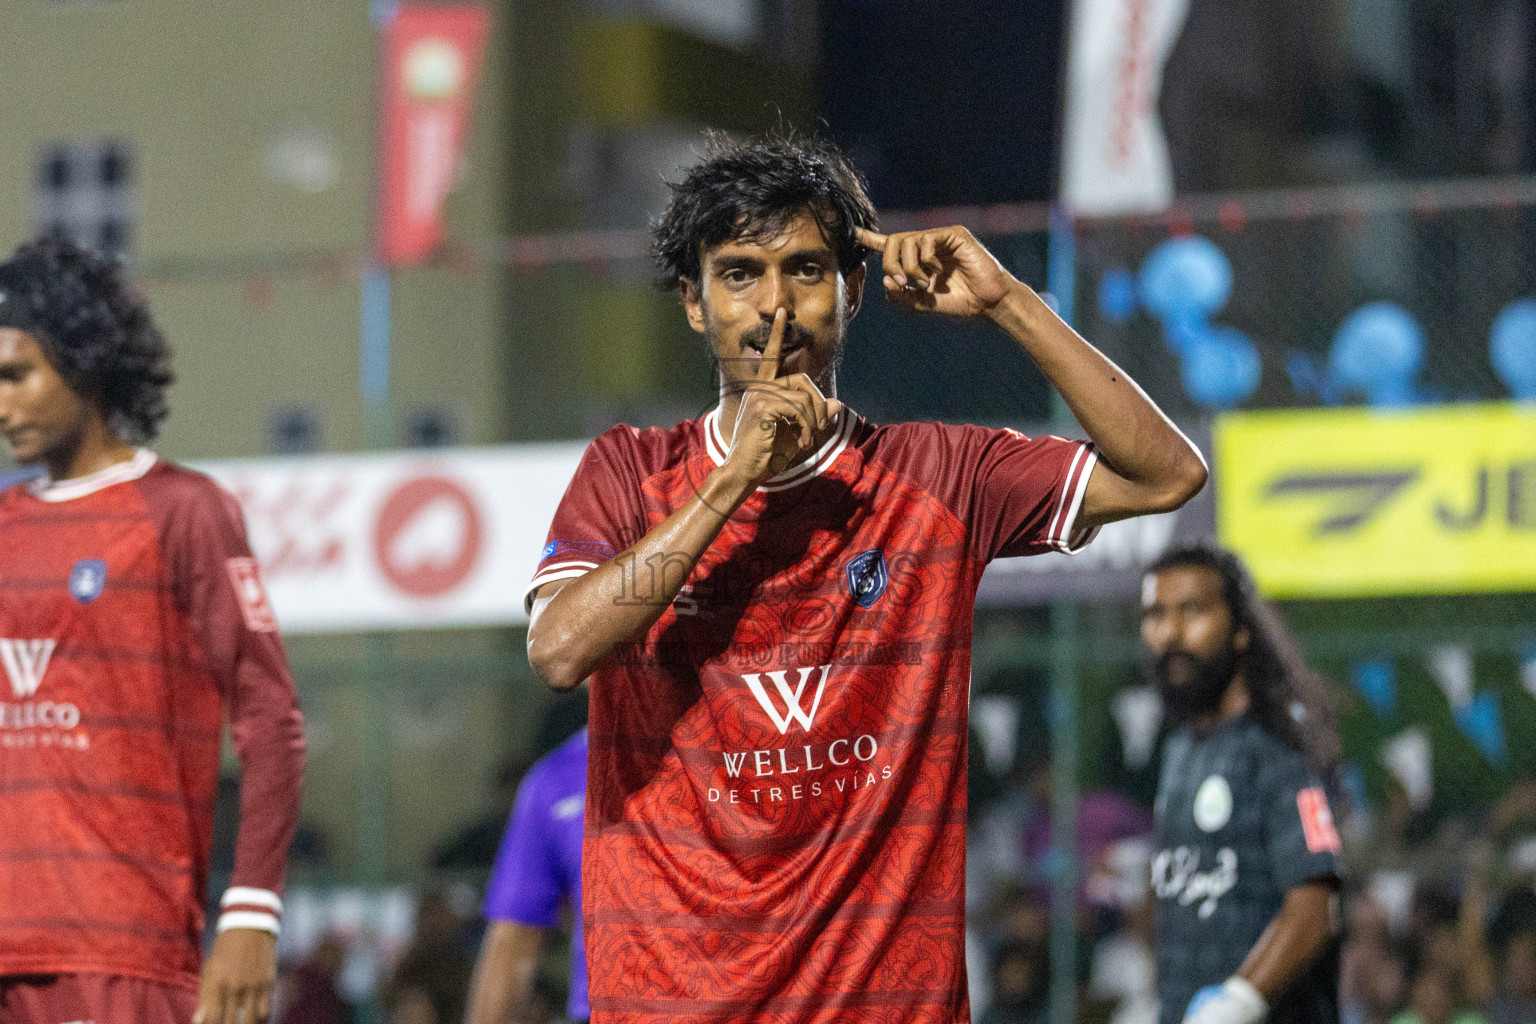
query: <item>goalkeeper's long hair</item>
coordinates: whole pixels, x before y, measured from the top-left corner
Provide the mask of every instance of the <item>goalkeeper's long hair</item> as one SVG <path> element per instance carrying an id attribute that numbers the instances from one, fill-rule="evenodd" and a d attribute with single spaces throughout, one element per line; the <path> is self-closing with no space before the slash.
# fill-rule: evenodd
<path id="1" fill-rule="evenodd" d="M 1266 730 L 1303 755 L 1318 778 L 1338 790 L 1343 751 L 1337 734 L 1335 709 L 1328 685 L 1321 675 L 1307 665 L 1296 640 L 1272 606 L 1259 595 L 1253 578 L 1236 554 L 1213 544 L 1200 542 L 1173 547 L 1148 568 L 1148 574 L 1186 567 L 1206 568 L 1219 576 L 1224 601 L 1230 612 L 1234 631 L 1245 628 L 1250 638 L 1247 650 L 1240 655 L 1240 664 L 1249 691 L 1250 712 Z"/>

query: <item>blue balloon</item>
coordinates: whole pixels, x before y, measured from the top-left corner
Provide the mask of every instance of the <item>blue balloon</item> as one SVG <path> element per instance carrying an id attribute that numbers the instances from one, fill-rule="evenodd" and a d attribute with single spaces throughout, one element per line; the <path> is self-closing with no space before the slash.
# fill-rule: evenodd
<path id="1" fill-rule="evenodd" d="M 1517 400 L 1528 401 L 1536 400 L 1536 299 L 1525 298 L 1511 302 L 1494 320 L 1490 333 L 1490 360 L 1499 377 Z"/>
<path id="2" fill-rule="evenodd" d="M 1332 383 L 1341 389 L 1362 392 L 1370 404 L 1380 406 L 1399 406 L 1412 404 L 1417 398 L 1416 378 L 1423 364 L 1425 355 L 1425 337 L 1422 329 L 1412 315 L 1400 306 L 1389 302 L 1373 302 L 1356 309 L 1342 323 L 1335 334 L 1329 357 L 1329 373 Z"/>
<path id="3" fill-rule="evenodd" d="M 1379 718 L 1389 718 L 1395 715 L 1397 704 L 1396 668 L 1393 662 L 1384 659 L 1357 663 L 1351 667 L 1351 677 L 1355 687 L 1365 699 Z"/>
<path id="4" fill-rule="evenodd" d="M 1506 731 L 1503 724 L 1499 694 L 1495 691 L 1488 691 L 1476 696 L 1473 701 L 1454 711 L 1454 717 L 1458 726 L 1494 768 L 1503 768 L 1508 762 L 1508 747 Z"/>
<path id="5" fill-rule="evenodd" d="M 1101 313 L 1105 319 L 1113 323 L 1125 323 L 1134 312 L 1137 300 L 1135 277 L 1124 267 L 1116 267 L 1108 270 L 1101 277 L 1099 291 L 1099 304 Z"/>
<path id="6" fill-rule="evenodd" d="M 1184 236 L 1166 240 L 1154 248 L 1142 263 L 1139 280 L 1142 301 L 1153 315 L 1166 322 L 1208 319 L 1223 308 L 1231 295 L 1233 280 L 1232 267 L 1224 253 L 1214 242 L 1199 236 Z"/>
<path id="7" fill-rule="evenodd" d="M 1254 343 L 1245 335 L 1235 329 L 1211 325 L 1202 332 L 1189 334 L 1182 356 L 1182 377 L 1186 391 L 1195 402 L 1207 408 L 1220 409 L 1232 408 L 1251 396 L 1259 385 L 1262 372 L 1262 364 Z"/>
<path id="8" fill-rule="evenodd" d="M 1169 350 L 1182 359 L 1186 356 L 1191 347 L 1207 336 L 1215 327 L 1202 316 L 1191 313 L 1162 321 L 1164 342 Z"/>

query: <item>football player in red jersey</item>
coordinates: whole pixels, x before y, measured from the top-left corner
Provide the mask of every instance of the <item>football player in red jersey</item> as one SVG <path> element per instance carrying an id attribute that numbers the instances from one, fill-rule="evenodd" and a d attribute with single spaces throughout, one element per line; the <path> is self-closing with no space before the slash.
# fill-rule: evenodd
<path id="1" fill-rule="evenodd" d="M 962 227 L 880 235 L 858 171 L 829 144 L 782 136 L 739 143 L 720 140 L 674 189 L 652 247 L 665 278 L 678 288 L 689 324 L 708 340 L 719 367 L 720 404 L 706 416 L 665 429 L 613 428 L 590 445 L 559 507 L 528 596 L 530 663 L 553 688 L 570 688 L 591 676 L 588 794 L 582 897 L 594 1022 L 754 1022 L 966 1022 L 963 924 L 966 723 L 975 590 L 990 558 L 1078 550 L 1104 522 L 1180 507 L 1206 482 L 1202 456 L 1122 371 L 1082 339 Z M 871 424 L 836 397 L 836 368 L 848 323 L 859 310 L 868 251 L 880 254 L 886 299 L 911 309 L 991 322 L 1015 339 L 1059 390 L 1093 443 L 940 423 Z"/>
<path id="2" fill-rule="evenodd" d="M 17 461 L 42 467 L 42 477 L 0 491 L 0 856 L 0 1023 L 55 1024 L 65 1021 L 231 1024 L 264 1020 L 269 1011 L 286 860 L 296 821 L 304 753 L 303 727 L 290 673 L 233 498 L 205 477 L 161 459 L 137 444 L 153 439 L 165 415 L 169 351 L 144 302 L 127 289 L 116 264 L 53 236 L 22 247 L 0 267 L 0 432 Z M 200 969 L 205 897 L 224 718 L 243 764 L 240 825 L 234 868 L 211 953 Z"/>

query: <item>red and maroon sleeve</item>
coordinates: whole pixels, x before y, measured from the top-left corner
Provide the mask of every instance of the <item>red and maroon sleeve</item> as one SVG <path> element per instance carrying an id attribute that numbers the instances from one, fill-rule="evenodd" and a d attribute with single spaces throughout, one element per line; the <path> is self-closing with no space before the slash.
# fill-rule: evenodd
<path id="1" fill-rule="evenodd" d="M 305 752 L 303 725 L 290 668 L 249 547 L 238 501 L 208 481 L 181 502 L 166 534 L 173 589 L 204 652 L 220 693 L 236 751 L 242 763 L 240 820 L 231 886 L 223 898 L 219 929 L 248 926 L 277 932 L 288 853 L 297 822 Z"/>
<path id="2" fill-rule="evenodd" d="M 968 426 L 943 428 L 945 453 L 937 462 L 951 479 L 943 490 L 952 496 L 974 545 L 984 560 L 1052 552 L 1075 553 L 1092 540 L 1098 530 L 1083 530 L 1076 525 L 1088 482 L 1098 459 L 1091 444 L 1048 435 L 1031 438 L 1015 430 Z"/>
<path id="3" fill-rule="evenodd" d="M 641 498 L 641 476 L 635 455 L 635 428 L 621 425 L 596 438 L 588 447 L 556 511 L 535 575 L 524 593 L 525 608 L 530 608 L 536 589 L 546 583 L 574 578 L 600 566 L 643 537 L 645 520 Z"/>

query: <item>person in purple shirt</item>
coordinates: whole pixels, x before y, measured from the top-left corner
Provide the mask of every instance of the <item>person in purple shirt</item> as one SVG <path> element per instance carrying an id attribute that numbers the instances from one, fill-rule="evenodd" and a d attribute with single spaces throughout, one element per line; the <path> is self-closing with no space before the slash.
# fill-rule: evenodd
<path id="1" fill-rule="evenodd" d="M 483 909 L 489 923 L 472 982 L 465 1024 L 503 1024 L 514 1012 L 520 1017 L 532 995 L 545 931 L 556 924 L 561 906 L 568 900 L 575 909 L 571 953 L 572 965 L 567 1013 L 573 1021 L 587 1021 L 590 1015 L 581 915 L 581 859 L 587 772 L 588 731 L 585 727 L 535 764 L 519 787 L 515 805 L 494 866 Z"/>

